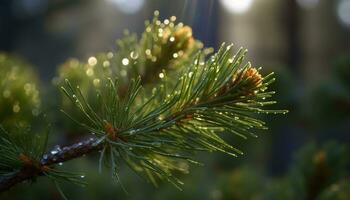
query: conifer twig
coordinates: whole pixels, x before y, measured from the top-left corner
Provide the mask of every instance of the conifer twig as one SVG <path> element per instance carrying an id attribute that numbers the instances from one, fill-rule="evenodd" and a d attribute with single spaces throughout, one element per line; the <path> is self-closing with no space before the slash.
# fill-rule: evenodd
<path id="1" fill-rule="evenodd" d="M 196 45 L 190 28 L 182 25 L 175 26 L 172 19 L 162 23 L 156 18 L 148 25 L 139 45 L 135 39 L 127 38 L 119 42 L 120 50 L 113 61 L 114 54 L 110 52 L 97 58 L 90 57 L 87 64 L 71 63 L 73 71 L 88 77 L 67 76 L 63 72 L 59 82 L 62 91 L 71 102 L 72 108 L 62 110 L 70 119 L 94 135 L 62 148 L 58 146 L 47 152 L 47 133 L 45 137 L 33 135 L 25 127 L 20 131 L 8 131 L 0 128 L 0 192 L 6 191 L 15 185 L 24 181 L 31 181 L 40 176 L 46 176 L 56 184 L 58 179 L 80 185 L 84 184 L 79 174 L 57 170 L 55 165 L 96 152 L 100 151 L 99 166 L 100 171 L 103 164 L 111 168 L 113 176 L 119 180 L 118 169 L 120 161 L 124 162 L 136 173 L 155 185 L 160 180 L 165 180 L 181 190 L 183 183 L 173 175 L 176 171 L 187 172 L 187 167 L 180 167 L 189 164 L 201 164 L 193 159 L 195 152 L 221 152 L 235 157 L 244 153 L 223 139 L 223 134 L 229 134 L 246 139 L 250 136 L 257 137 L 253 131 L 267 129 L 266 123 L 258 118 L 255 114 L 287 114 L 287 110 L 265 110 L 264 106 L 277 103 L 268 99 L 275 93 L 267 88 L 275 80 L 272 73 L 265 76 L 261 75 L 258 69 L 248 63 L 242 64 L 247 51 L 241 48 L 233 55 L 232 45 L 222 45 L 216 53 L 208 57 L 205 49 Z M 148 79 L 142 69 L 153 77 L 156 73 L 160 79 L 153 89 L 143 85 Z M 173 67 L 173 72 L 169 77 L 167 73 Z M 108 68 L 114 63 L 116 69 Z M 169 65 L 169 70 L 160 69 Z M 127 45 L 130 41 L 134 45 Z"/>
<path id="2" fill-rule="evenodd" d="M 61 150 L 54 153 L 51 151 L 45 154 L 44 155 L 40 162 L 40 166 L 50 166 L 59 163 L 65 162 L 100 150 L 103 148 L 103 144 L 99 142 L 99 139 L 95 137 L 89 137 L 91 138 L 81 140 L 71 145 L 63 147 Z M 6 177 L 2 177 L 0 180 L 0 192 L 3 192 L 20 183 L 27 180 L 32 180 L 39 176 L 45 175 L 39 170 L 35 168 L 29 167 L 23 167 L 22 169 Z"/>

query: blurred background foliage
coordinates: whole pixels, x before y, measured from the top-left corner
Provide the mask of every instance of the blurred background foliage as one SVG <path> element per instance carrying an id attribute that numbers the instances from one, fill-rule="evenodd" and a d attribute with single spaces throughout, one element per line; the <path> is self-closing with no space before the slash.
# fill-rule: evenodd
<path id="1" fill-rule="evenodd" d="M 287 117 L 266 116 L 271 130 L 259 134 L 260 138 L 234 142 L 245 152 L 244 156 L 234 159 L 225 155 L 199 155 L 199 160 L 205 163 L 205 167 L 194 167 L 190 169 L 190 175 L 180 176 L 185 183 L 183 193 L 166 183 L 155 188 L 142 180 L 125 167 L 121 169 L 122 182 L 127 189 L 128 195 L 123 191 L 118 183 L 113 182 L 107 170 L 100 175 L 97 171 L 97 164 L 95 156 L 83 158 L 63 164 L 68 168 L 85 172 L 89 185 L 83 189 L 72 185 L 62 186 L 70 199 L 218 199 L 350 199 L 349 163 L 350 93 L 350 0 L 267 0 L 263 1 L 253 0 L 111 0 L 96 1 L 92 0 L 21 0 L 13 1 L 0 1 L 0 51 L 5 53 L 0 55 L 0 121 L 6 125 L 20 112 L 22 117 L 21 121 L 28 122 L 32 115 L 38 115 L 44 106 L 56 123 L 51 144 L 67 144 L 75 140 L 83 131 L 78 129 L 58 111 L 62 104 L 60 95 L 55 87 L 60 76 L 70 70 L 73 77 L 81 78 L 81 74 L 73 72 L 75 68 L 63 68 L 67 66 L 87 67 L 75 59 L 90 61 L 91 55 L 112 50 L 116 45 L 116 40 L 124 35 L 124 28 L 140 35 L 144 28 L 144 20 L 152 18 L 154 10 L 159 10 L 161 19 L 175 15 L 179 21 L 192 27 L 193 36 L 203 42 L 204 46 L 216 49 L 221 42 L 233 42 L 237 47 L 242 46 L 249 49 L 248 58 L 255 65 L 262 66 L 265 72 L 275 71 L 278 77 L 277 82 L 273 85 L 278 94 L 279 108 L 288 108 L 290 112 Z M 0 195 L 0 199 L 61 199 L 53 184 L 46 184 L 47 180 L 39 178 L 36 185 L 22 184 L 8 192 Z M 11 89 L 10 93 L 2 88 L 9 85 Z M 51 85 L 54 87 L 38 88 Z"/>

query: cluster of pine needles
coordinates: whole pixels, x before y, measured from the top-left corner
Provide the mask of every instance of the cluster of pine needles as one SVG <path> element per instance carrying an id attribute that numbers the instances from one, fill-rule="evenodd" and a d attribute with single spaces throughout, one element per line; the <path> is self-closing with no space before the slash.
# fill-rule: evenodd
<path id="1" fill-rule="evenodd" d="M 173 174 L 178 171 L 187 173 L 189 164 L 202 164 L 194 159 L 197 152 L 221 152 L 235 157 L 244 153 L 224 140 L 225 134 L 237 138 L 257 137 L 256 131 L 267 129 L 266 123 L 259 118 L 259 114 L 278 113 L 286 114 L 287 110 L 268 110 L 263 107 L 277 103 L 268 99 L 275 94 L 267 89 L 275 79 L 272 73 L 265 76 L 256 68 L 243 60 L 247 51 L 241 48 L 234 54 L 232 46 L 223 44 L 216 53 L 211 54 L 211 49 L 204 48 L 201 42 L 193 38 L 191 28 L 180 23 L 176 24 L 174 17 L 160 22 L 157 11 L 153 20 L 146 23 L 146 29 L 141 38 L 129 34 L 123 40 L 119 40 L 116 52 L 107 52 L 89 58 L 87 62 L 71 61 L 63 65 L 55 82 L 61 89 L 71 103 L 65 103 L 62 110 L 69 118 L 97 137 L 97 143 L 102 146 L 99 161 L 99 169 L 106 165 L 111 168 L 115 177 L 119 179 L 118 168 L 123 162 L 139 175 L 155 185 L 161 180 L 166 180 L 180 189 L 183 183 Z M 13 134 L 1 128 L 0 147 L 0 177 L 9 176 L 26 167 L 32 167 L 37 174 L 43 174 L 56 182 L 58 178 L 83 185 L 78 175 L 60 171 L 51 166 L 39 165 L 47 149 L 47 136 L 34 136 L 24 129 Z"/>

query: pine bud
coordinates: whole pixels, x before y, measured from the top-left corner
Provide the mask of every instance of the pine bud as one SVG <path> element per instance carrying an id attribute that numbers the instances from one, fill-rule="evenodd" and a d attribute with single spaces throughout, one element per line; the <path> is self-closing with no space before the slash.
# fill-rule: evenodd
<path id="1" fill-rule="evenodd" d="M 240 90 L 242 94 L 241 95 L 245 96 L 254 94 L 254 92 L 257 88 L 261 86 L 263 79 L 261 75 L 256 68 L 252 67 L 249 67 L 245 69 L 238 73 L 238 75 L 233 77 L 232 81 L 232 85 L 242 84 L 239 89 L 239 92 Z"/>
<path id="2" fill-rule="evenodd" d="M 127 140 L 123 137 L 118 134 L 118 129 L 114 127 L 113 126 L 111 123 L 107 122 L 104 127 L 106 134 L 108 138 L 109 139 L 113 141 L 115 141 L 119 139 L 120 140 L 124 142 L 127 142 Z"/>
<path id="3" fill-rule="evenodd" d="M 27 156 L 22 153 L 21 153 L 18 158 L 24 165 L 28 166 L 33 165 L 33 160 Z"/>
<path id="4" fill-rule="evenodd" d="M 322 165 L 326 163 L 327 157 L 326 152 L 322 151 L 318 151 L 320 152 L 316 152 L 318 153 L 314 155 L 313 160 L 316 165 Z"/>
<path id="5" fill-rule="evenodd" d="M 238 73 L 238 75 L 233 77 L 232 80 L 233 83 L 236 84 L 242 81 L 247 80 L 247 83 L 244 85 L 250 85 L 248 86 L 253 87 L 255 88 L 261 86 L 262 82 L 263 79 L 261 75 L 256 68 L 252 67 L 250 67 Z"/>
<path id="6" fill-rule="evenodd" d="M 117 138 L 116 130 L 112 125 L 111 123 L 106 123 L 105 127 L 105 131 L 109 139 L 112 139 L 110 140 L 115 141 Z"/>
<path id="7" fill-rule="evenodd" d="M 175 41 L 178 41 L 179 46 L 179 50 L 185 51 L 193 47 L 195 41 L 192 35 L 192 31 L 191 27 L 188 26 L 184 26 L 175 31 L 174 35 Z"/>
<path id="8" fill-rule="evenodd" d="M 261 75 L 256 68 L 252 67 L 250 67 L 246 70 L 245 77 L 248 79 L 250 79 L 252 84 L 256 87 L 257 87 L 261 86 L 262 82 L 262 80 L 263 80 Z"/>
<path id="9" fill-rule="evenodd" d="M 237 97 L 238 96 L 246 96 L 253 95 L 257 88 L 261 86 L 263 79 L 263 78 L 256 68 L 252 67 L 249 67 L 239 72 L 232 77 L 231 81 L 220 88 L 215 95 L 216 96 L 220 96 L 228 92 L 233 88 L 236 88 L 234 91 Z M 237 88 L 235 87 L 239 85 L 239 87 Z"/>

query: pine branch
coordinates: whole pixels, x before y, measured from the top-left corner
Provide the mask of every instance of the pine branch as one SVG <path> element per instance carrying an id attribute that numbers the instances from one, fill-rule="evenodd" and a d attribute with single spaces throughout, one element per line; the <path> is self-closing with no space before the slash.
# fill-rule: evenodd
<path id="1" fill-rule="evenodd" d="M 158 91 L 148 98 L 141 93 L 141 78 L 131 81 L 127 94 L 123 97 L 118 96 L 118 82 L 111 79 L 105 80 L 106 88 L 97 93 L 100 107 L 92 107 L 85 99 L 78 85 L 75 89 L 68 80 L 62 90 L 70 99 L 85 117 L 85 122 L 77 122 L 89 131 L 96 134 L 97 138 L 90 138 L 43 155 L 38 160 L 37 154 L 30 156 L 24 152 L 33 152 L 27 149 L 19 151 L 15 148 L 7 150 L 13 155 L 12 159 L 19 163 L 20 169 L 1 177 L 0 186 L 0 191 L 5 191 L 18 183 L 44 175 L 51 177 L 50 173 L 58 177 L 63 177 L 54 171 L 53 165 L 80 157 L 101 150 L 100 165 L 106 151 L 109 151 L 112 170 L 115 171 L 116 161 L 118 157 L 122 159 L 134 170 L 152 182 L 156 184 L 156 177 L 163 178 L 179 188 L 182 183 L 170 173 L 177 168 L 176 161 L 181 160 L 196 164 L 188 154 L 198 151 L 220 151 L 234 156 L 242 152 L 228 144 L 217 135 L 222 132 L 229 132 L 245 138 L 247 134 L 252 134 L 250 129 L 265 129 L 264 122 L 251 117 L 249 113 L 268 113 L 272 111 L 259 109 L 259 107 L 275 103 L 274 101 L 261 102 L 274 93 L 264 91 L 273 80 L 270 76 L 262 77 L 257 70 L 248 64 L 243 67 L 239 67 L 245 54 L 240 50 L 231 61 L 230 47 L 223 47 L 199 69 L 200 56 L 196 60 L 179 79 L 175 85 L 166 89 L 166 82 L 153 91 Z M 14 143 L 19 147 L 26 146 L 23 144 L 17 144 L 15 139 L 11 143 L 11 134 L 4 132 L 3 138 L 5 151 L 8 144 Z M 274 113 L 285 113 L 286 111 L 273 110 Z M 68 181 L 80 182 L 69 178 Z M 2 157 L 7 153 L 3 152 Z"/>
<path id="2" fill-rule="evenodd" d="M 208 58 L 206 51 L 202 46 L 195 46 L 200 43 L 193 39 L 191 29 L 181 24 L 175 25 L 173 19 L 160 22 L 156 14 L 153 22 L 146 25 L 146 30 L 139 42 L 133 37 L 128 37 L 118 43 L 120 48 L 117 54 L 109 53 L 89 58 L 87 63 L 72 62 L 74 76 L 60 76 L 58 83 L 66 97 L 70 100 L 72 107 L 63 111 L 70 119 L 95 136 L 62 148 L 58 147 L 44 154 L 46 150 L 47 138 L 28 136 L 26 128 L 9 134 L 5 129 L 0 129 L 0 191 L 4 191 L 25 180 L 34 180 L 39 176 L 45 176 L 55 182 L 62 180 L 78 184 L 84 184 L 79 175 L 58 170 L 55 165 L 89 154 L 100 151 L 99 167 L 101 171 L 103 163 L 110 166 L 114 176 L 119 179 L 117 167 L 121 161 L 146 180 L 156 185 L 159 180 L 165 180 L 181 190 L 182 182 L 173 175 L 175 171 L 187 172 L 187 164 L 201 164 L 193 159 L 195 153 L 202 151 L 207 152 L 221 152 L 235 157 L 243 153 L 222 138 L 222 134 L 229 134 L 246 139 L 250 136 L 257 137 L 254 132 L 266 128 L 265 122 L 257 118 L 257 114 L 281 113 L 285 114 L 287 110 L 267 110 L 262 108 L 277 102 L 266 100 L 274 95 L 274 91 L 268 91 L 268 86 L 275 80 L 272 73 L 266 76 L 261 75 L 259 70 L 249 63 L 243 64 L 246 51 L 241 48 L 235 55 L 231 51 L 232 45 L 222 45 L 218 52 Z M 159 78 L 153 89 L 143 85 L 154 79 L 154 75 Z"/>
<path id="3" fill-rule="evenodd" d="M 45 166 L 49 167 L 56 164 L 65 162 L 74 159 L 96 152 L 97 152 L 103 148 L 103 145 L 98 138 L 94 137 L 89 137 L 91 138 L 81 140 L 71 145 L 63 147 L 61 150 L 57 151 L 57 149 L 52 150 L 43 155 L 40 161 L 39 166 Z M 34 180 L 38 176 L 43 176 L 45 175 L 40 168 L 34 168 L 30 166 L 23 166 L 20 170 L 9 175 L 4 177 L 1 177 L 0 182 L 0 192 L 3 192 L 20 183 L 24 181 L 30 180 Z"/>
<path id="4" fill-rule="evenodd" d="M 120 160 L 125 162 L 132 169 L 147 180 L 155 184 L 157 179 L 164 179 L 180 189 L 182 182 L 173 176 L 173 172 L 179 169 L 179 163 L 199 163 L 191 159 L 197 151 L 220 152 L 235 156 L 243 153 L 222 139 L 220 135 L 227 133 L 246 139 L 250 136 L 257 137 L 252 130 L 267 129 L 264 122 L 256 118 L 253 114 L 270 113 L 287 113 L 287 110 L 266 110 L 261 107 L 277 103 L 273 101 L 266 101 L 275 93 L 267 90 L 269 85 L 274 82 L 273 73 L 263 77 L 259 71 L 248 63 L 242 66 L 243 59 L 246 51 L 241 49 L 233 56 L 231 50 L 232 45 L 227 46 L 223 44 L 217 53 L 208 59 L 203 59 L 201 52 L 187 68 L 186 67 L 178 78 L 168 77 L 164 70 L 159 77 L 162 79 L 160 84 L 152 90 L 152 96 L 141 86 L 141 78 L 132 79 L 125 95 L 120 95 L 118 91 L 119 85 L 118 79 L 106 78 L 100 81 L 103 86 L 96 91 L 98 104 L 93 106 L 82 92 L 79 85 L 74 85 L 68 79 L 61 89 L 84 117 L 75 119 L 66 113 L 69 117 L 87 130 L 95 134 L 106 144 L 101 154 L 100 162 L 107 159 L 116 175 L 117 171 L 115 167 Z"/>

